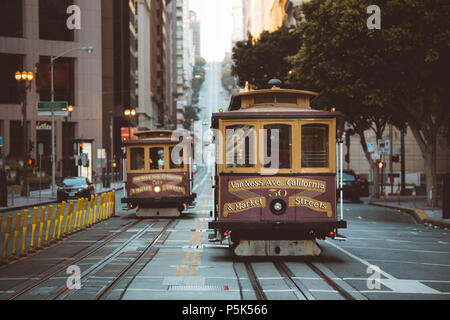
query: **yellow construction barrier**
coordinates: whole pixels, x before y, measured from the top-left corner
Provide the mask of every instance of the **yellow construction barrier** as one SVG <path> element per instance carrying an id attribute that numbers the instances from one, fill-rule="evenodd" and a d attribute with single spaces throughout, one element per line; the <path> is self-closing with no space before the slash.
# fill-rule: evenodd
<path id="1" fill-rule="evenodd" d="M 24 211 L 23 223 L 22 232 L 22 240 L 21 255 L 24 256 L 26 255 L 26 239 L 28 224 L 28 218 L 29 212 L 26 208 Z"/>
<path id="2" fill-rule="evenodd" d="M 52 205 L 50 205 L 47 217 L 47 224 L 45 236 L 44 246 L 48 246 L 49 231 L 50 231 L 52 219 L 53 217 L 53 210 L 54 206 Z"/>
<path id="3" fill-rule="evenodd" d="M 64 201 L 63 200 L 60 215 L 60 219 L 59 223 L 57 236 L 57 240 L 61 239 L 61 230 L 63 223 L 64 216 L 65 214 L 65 210 L 66 202 Z"/>
<path id="4" fill-rule="evenodd" d="M 100 199 L 99 209 L 98 216 L 98 221 L 96 222 L 100 222 L 102 221 L 103 211 L 104 194 L 101 194 Z"/>
<path id="5" fill-rule="evenodd" d="M 12 221 L 13 217 L 12 215 L 8 215 L 6 227 L 4 240 L 3 245 L 3 249 L 1 258 L 1 262 L 5 262 L 8 260 L 6 259 L 7 255 L 8 245 L 10 233 L 11 233 Z"/>
<path id="6" fill-rule="evenodd" d="M 37 248 L 39 249 L 42 248 L 42 237 L 44 225 L 45 217 L 46 208 L 47 207 L 43 206 L 41 207 L 40 224 L 40 225 L 38 237 L 38 244 Z"/>
<path id="7" fill-rule="evenodd" d="M 98 221 L 97 209 L 98 207 L 98 194 L 96 194 L 94 199 L 94 203 L 93 218 L 93 224 L 96 224 Z"/>
<path id="8" fill-rule="evenodd" d="M 63 237 L 64 237 L 68 234 L 67 232 L 71 233 L 70 232 L 71 227 L 69 226 L 72 219 L 74 206 L 74 200 L 72 200 L 69 205 L 69 206 L 65 221 L 65 226 L 63 232 Z"/>
<path id="9" fill-rule="evenodd" d="M 58 230 L 59 220 L 60 222 L 61 205 L 57 205 L 56 215 L 55 216 L 55 221 L 52 236 L 51 242 L 54 242 L 56 238 L 56 235 Z"/>
<path id="10" fill-rule="evenodd" d="M 83 230 L 85 229 L 86 221 L 86 216 L 87 212 L 88 204 L 89 199 L 87 198 L 85 198 L 83 214 L 82 223 L 81 229 Z"/>
<path id="11" fill-rule="evenodd" d="M 95 199 L 94 195 L 91 195 L 90 205 L 88 218 L 87 227 L 90 228 L 92 224 L 92 217 L 93 211 L 94 197 Z"/>
<path id="12" fill-rule="evenodd" d="M 15 226 L 14 230 L 13 243 L 11 254 L 11 258 L 15 258 L 16 257 L 17 243 L 18 237 L 20 230 L 21 223 L 22 213 L 18 212 L 16 216 Z"/>
<path id="13" fill-rule="evenodd" d="M 31 239 L 30 243 L 30 247 L 29 251 L 33 251 L 34 250 L 34 246 L 35 234 L 37 223 L 38 207 L 34 207 L 33 210 L 32 227 Z"/>
<path id="14" fill-rule="evenodd" d="M 75 220 L 73 226 L 73 232 L 76 232 L 77 230 L 78 219 L 79 215 L 81 199 L 78 199 L 77 204 L 77 206 L 75 212 Z M 69 235 L 71 233 L 69 230 Z M 72 227 L 72 226 L 73 225 L 69 226 Z M 72 229 L 68 229 L 70 230 Z"/>

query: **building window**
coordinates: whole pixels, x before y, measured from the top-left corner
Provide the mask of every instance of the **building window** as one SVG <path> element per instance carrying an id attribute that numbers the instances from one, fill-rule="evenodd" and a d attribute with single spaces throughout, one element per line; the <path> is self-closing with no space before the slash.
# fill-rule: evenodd
<path id="1" fill-rule="evenodd" d="M 23 56 L 21 55 L 0 53 L 0 104 L 19 104 L 21 101 L 17 83 L 14 76 L 17 71 L 23 71 Z"/>
<path id="2" fill-rule="evenodd" d="M 74 58 L 60 58 L 54 62 L 54 101 L 66 101 L 71 105 L 75 105 L 75 89 L 74 82 L 75 84 L 74 69 Z M 51 101 L 51 75 L 50 58 L 41 56 L 36 75 L 36 90 L 40 96 L 40 101 Z"/>
<path id="3" fill-rule="evenodd" d="M 74 32 L 67 27 L 67 20 L 69 16 L 66 11 L 69 6 L 73 5 L 73 0 L 39 0 L 39 35 L 40 39 L 44 40 L 67 41 L 74 41 Z"/>
<path id="4" fill-rule="evenodd" d="M 12 120 L 14 121 L 10 121 L 10 133 L 9 137 L 10 145 L 10 155 L 9 155 L 11 158 L 16 160 L 21 159 L 24 157 L 24 129 L 22 125 L 21 121 Z"/>
<path id="5" fill-rule="evenodd" d="M 19 38 L 23 37 L 23 15 L 22 0 L 0 0 L 0 36 L 5 37 L 15 37 Z"/>

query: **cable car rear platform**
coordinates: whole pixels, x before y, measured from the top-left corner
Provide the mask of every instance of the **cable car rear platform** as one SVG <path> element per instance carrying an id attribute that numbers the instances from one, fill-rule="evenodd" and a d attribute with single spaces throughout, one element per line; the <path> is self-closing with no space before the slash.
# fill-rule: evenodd
<path id="1" fill-rule="evenodd" d="M 142 207 L 154 207 L 152 206 L 165 207 L 170 208 L 184 203 L 189 204 L 193 202 L 198 194 L 194 193 L 188 196 L 174 197 L 160 197 L 138 198 L 122 198 L 120 203 L 125 203 L 135 205 Z"/>
<path id="2" fill-rule="evenodd" d="M 325 221 L 303 222 L 257 221 L 245 221 L 227 222 L 217 221 L 209 222 L 208 226 L 211 229 L 219 230 L 221 233 L 231 231 L 231 236 L 242 239 L 253 240 L 296 240 L 320 238 L 324 238 L 327 236 L 334 238 L 337 234 L 337 229 L 343 228 L 347 228 L 347 222 L 343 220 L 337 221 Z M 333 231 L 332 235 L 329 234 Z"/>

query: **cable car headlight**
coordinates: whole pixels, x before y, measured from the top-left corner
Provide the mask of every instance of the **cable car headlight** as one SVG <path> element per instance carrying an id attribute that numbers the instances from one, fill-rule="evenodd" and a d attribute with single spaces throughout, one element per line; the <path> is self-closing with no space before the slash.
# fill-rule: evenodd
<path id="1" fill-rule="evenodd" d="M 161 188 L 160 186 L 155 186 L 153 190 L 154 190 L 155 193 L 160 193 L 162 189 Z"/>
<path id="2" fill-rule="evenodd" d="M 276 215 L 280 215 L 284 214 L 287 208 L 286 202 L 284 200 L 280 199 L 274 199 L 270 204 L 270 208 L 272 213 Z"/>

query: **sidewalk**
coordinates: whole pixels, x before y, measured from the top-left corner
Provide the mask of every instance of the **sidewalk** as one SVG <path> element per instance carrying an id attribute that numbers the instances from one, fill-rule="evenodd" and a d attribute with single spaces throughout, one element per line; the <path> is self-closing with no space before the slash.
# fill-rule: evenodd
<path id="1" fill-rule="evenodd" d="M 51 196 L 51 189 L 41 190 L 41 195 L 39 200 L 39 191 L 31 191 L 29 197 L 23 197 L 17 194 L 8 194 L 8 207 L 0 207 L 0 213 L 17 210 L 21 210 L 29 207 L 42 206 L 53 203 L 57 203 L 56 198 Z M 122 190 L 125 184 L 121 181 L 111 183 L 111 188 L 103 188 L 103 183 L 97 183 L 94 185 L 95 193 L 101 193 L 113 190 Z"/>
<path id="2" fill-rule="evenodd" d="M 379 199 L 364 198 L 360 199 L 366 204 L 400 210 L 411 215 L 418 223 L 429 224 L 443 228 L 450 228 L 450 219 L 443 219 L 443 214 L 442 207 L 434 208 L 427 206 L 426 200 L 426 196 L 417 196 L 415 199 L 411 196 L 400 196 L 400 202 L 398 196 L 386 196 Z"/>

